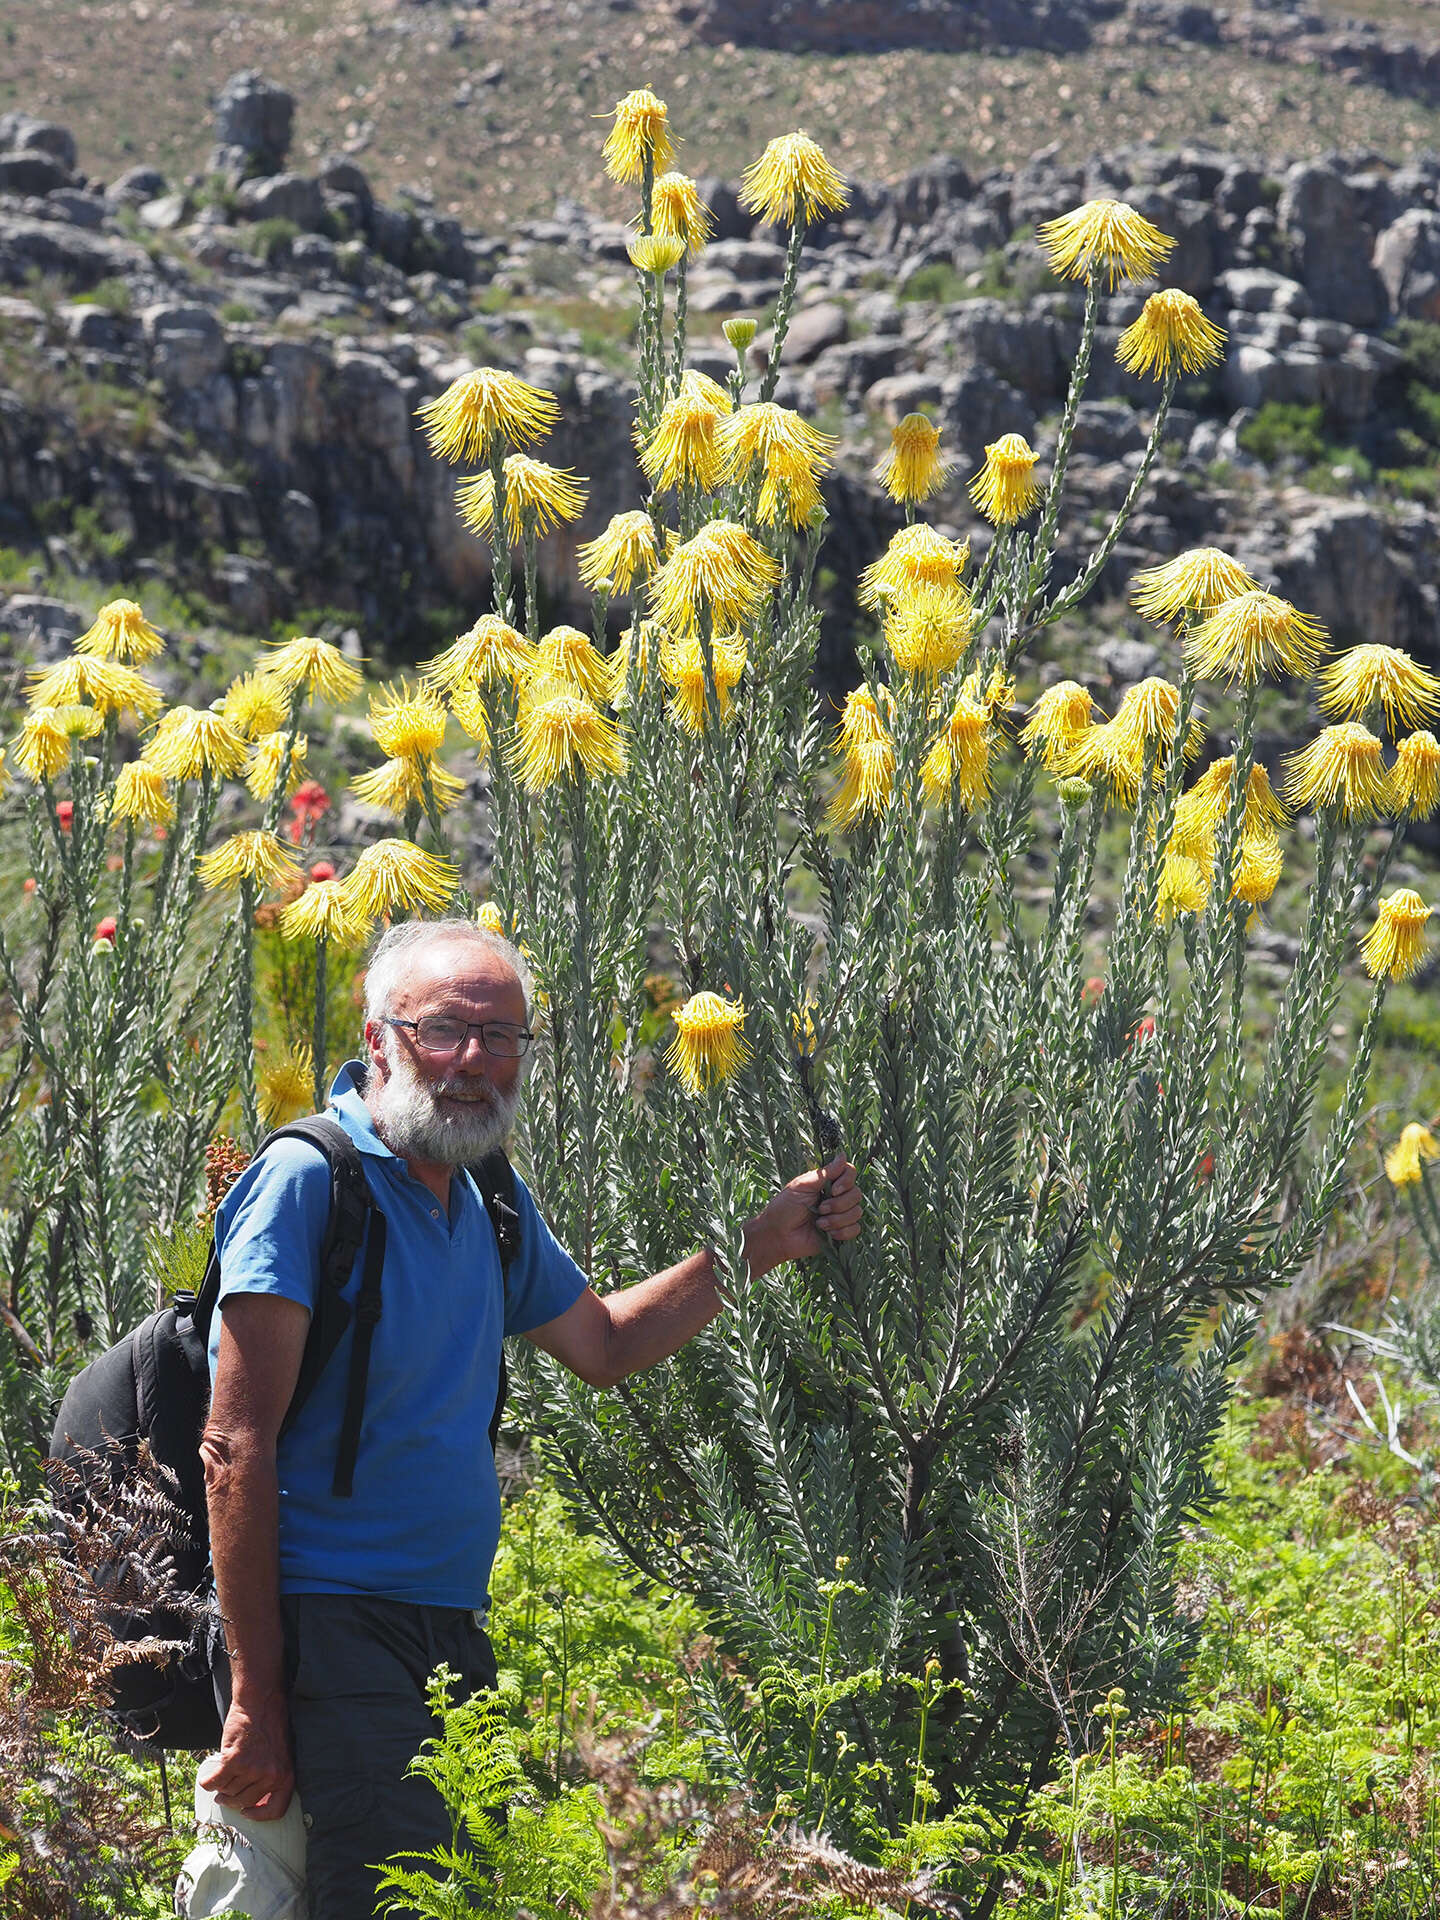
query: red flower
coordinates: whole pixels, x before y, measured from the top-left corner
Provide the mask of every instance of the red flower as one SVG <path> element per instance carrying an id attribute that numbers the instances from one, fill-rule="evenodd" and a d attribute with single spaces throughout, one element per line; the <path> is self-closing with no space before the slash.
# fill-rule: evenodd
<path id="1" fill-rule="evenodd" d="M 331 801 L 326 789 L 318 781 L 308 780 L 298 787 L 290 799 L 291 808 L 297 817 L 306 820 L 317 819 L 330 809 Z"/>
<path id="2" fill-rule="evenodd" d="M 1197 1169 L 1196 1176 L 1197 1184 L 1208 1184 L 1213 1175 L 1214 1163 L 1214 1157 L 1212 1153 L 1206 1153 L 1202 1158 Z"/>
<path id="3" fill-rule="evenodd" d="M 1156 1033 L 1156 1023 L 1154 1017 L 1147 1015 L 1142 1018 L 1137 1025 L 1134 1036 L 1134 1042 L 1148 1042 Z"/>
<path id="4" fill-rule="evenodd" d="M 37 885 L 36 880 L 34 876 L 29 876 L 24 880 L 23 887 L 24 893 L 28 895 L 35 893 Z"/>
<path id="5" fill-rule="evenodd" d="M 124 865 L 123 856 L 117 854 L 107 855 L 106 866 L 109 872 L 118 872 L 122 870 Z"/>
<path id="6" fill-rule="evenodd" d="M 315 881 L 326 881 L 333 880 L 336 876 L 336 870 L 333 864 L 328 861 L 322 860 L 314 863 L 309 870 L 310 878 Z"/>
<path id="7" fill-rule="evenodd" d="M 168 829 L 162 825 L 157 825 L 152 829 L 153 837 L 157 842 L 164 842 L 168 837 Z"/>
<path id="8" fill-rule="evenodd" d="M 1081 998 L 1084 1005 L 1093 1005 L 1103 994 L 1105 987 L 1105 979 L 1100 976 L 1090 976 L 1085 982 L 1082 988 Z"/>
<path id="9" fill-rule="evenodd" d="M 70 832 L 72 823 L 74 808 L 73 802 L 67 799 L 61 799 L 56 804 L 56 813 L 60 828 L 64 832 Z"/>
<path id="10" fill-rule="evenodd" d="M 108 915 L 103 917 L 97 922 L 94 932 L 95 941 L 102 941 L 113 944 L 115 940 L 117 931 L 117 922 L 114 916 Z"/>

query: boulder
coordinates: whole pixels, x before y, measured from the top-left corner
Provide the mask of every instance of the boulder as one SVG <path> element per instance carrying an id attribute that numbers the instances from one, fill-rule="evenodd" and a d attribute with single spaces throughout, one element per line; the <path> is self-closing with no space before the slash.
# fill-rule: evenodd
<path id="1" fill-rule="evenodd" d="M 900 223 L 913 227 L 927 224 L 943 208 L 957 201 L 968 200 L 974 191 L 974 183 L 963 162 L 951 154 L 941 154 L 906 174 L 892 191 L 891 204 Z"/>
<path id="2" fill-rule="evenodd" d="M 945 394 L 945 383 L 937 372 L 912 372 L 892 375 L 875 382 L 865 394 L 867 409 L 878 413 L 892 426 L 907 414 L 927 409 L 935 412 L 942 406 Z"/>
<path id="3" fill-rule="evenodd" d="M 87 232 L 65 222 L 36 219 L 28 216 L 0 214 L 0 284 L 24 285 L 34 271 L 58 275 L 72 293 L 90 290 L 103 278 L 153 275 L 149 256 L 134 243 L 98 232 Z"/>
<path id="4" fill-rule="evenodd" d="M 825 350 L 814 363 L 812 377 L 814 402 L 817 406 L 837 397 L 855 405 L 878 380 L 898 372 L 904 349 L 902 341 L 894 339 L 872 339 L 838 344 Z"/>
<path id="5" fill-rule="evenodd" d="M 989 368 L 1005 382 L 1025 393 L 1035 405 L 1042 405 L 1062 396 L 1068 376 L 1068 363 L 1063 363 L 1055 331 L 1046 318 L 996 299 L 973 299 L 948 310 L 944 322 L 945 334 L 959 363 Z"/>
<path id="6" fill-rule="evenodd" d="M 849 324 L 845 309 L 834 301 L 822 301 L 793 313 L 785 340 L 782 357 L 787 364 L 807 364 L 828 348 L 844 342 L 848 338 Z M 770 329 L 753 344 L 767 353 L 774 335 Z"/>
<path id="7" fill-rule="evenodd" d="M 1147 435 L 1140 416 L 1121 400 L 1085 400 L 1077 408 L 1073 441 L 1074 452 L 1111 460 L 1144 447 Z"/>
<path id="8" fill-rule="evenodd" d="M 12 151 L 0 154 L 0 192 L 19 195 L 43 196 L 71 184 L 71 173 L 61 162 L 49 154 L 38 149 L 33 151 Z"/>
<path id="9" fill-rule="evenodd" d="M 86 628 L 88 620 L 80 610 L 60 600 L 37 595 L 13 595 L 0 604 L 0 635 L 20 644 L 38 664 L 49 664 L 59 659 Z"/>
<path id="10" fill-rule="evenodd" d="M 1382 233 L 1375 244 L 1374 265 L 1395 315 L 1413 319 L 1440 320 L 1440 213 L 1421 207 L 1412 207 Z"/>
<path id="11" fill-rule="evenodd" d="M 45 217 L 60 217 L 79 227 L 95 229 L 101 226 L 107 211 L 106 201 L 100 195 L 74 188 L 66 187 L 52 191 L 46 198 Z"/>
<path id="12" fill-rule="evenodd" d="M 1387 551 L 1384 520 L 1363 502 L 1326 502 L 1296 524 L 1275 568 L 1283 595 L 1325 623 L 1337 644 L 1348 645 L 1381 637 L 1402 645 L 1407 642 L 1407 623 L 1402 617 L 1405 579 L 1395 558 Z"/>
<path id="13" fill-rule="evenodd" d="M 702 256 L 705 273 L 724 274 L 743 282 L 779 280 L 783 273 L 786 252 L 781 246 L 758 240 L 738 239 L 713 241 Z"/>
<path id="14" fill-rule="evenodd" d="M 147 309 L 140 317 L 145 337 L 151 347 L 155 372 L 169 389 L 197 389 L 223 368 L 228 357 L 223 329 L 213 312 L 203 306 L 162 304 Z"/>
<path id="15" fill-rule="evenodd" d="M 1230 307 L 1247 312 L 1277 312 L 1303 318 L 1312 312 L 1312 303 L 1304 288 L 1296 281 L 1269 269 L 1260 267 L 1236 267 L 1221 273 L 1215 283 Z"/>
<path id="16" fill-rule="evenodd" d="M 366 175 L 353 159 L 343 154 L 328 154 L 320 160 L 316 173 L 317 184 L 325 192 L 351 196 L 367 210 L 373 202 L 373 194 Z"/>
<path id="17" fill-rule="evenodd" d="M 1036 423 L 1034 411 L 1026 395 L 986 367 L 973 367 L 945 381 L 942 448 L 955 450 L 963 463 L 976 468 L 983 458 L 985 447 L 1013 431 L 1033 439 Z"/>
<path id="18" fill-rule="evenodd" d="M 292 173 L 280 173 L 243 181 L 236 192 L 236 209 L 241 217 L 253 221 L 280 219 L 291 221 L 302 231 L 315 231 L 322 224 L 325 208 L 320 187 L 314 178 Z"/>
<path id="19" fill-rule="evenodd" d="M 145 203 L 140 207 L 138 216 L 142 224 L 152 231 L 164 232 L 176 230 L 185 223 L 189 210 L 187 198 L 184 193 L 175 193 L 162 196 Z"/>
<path id="20" fill-rule="evenodd" d="M 225 83 L 214 103 L 216 143 L 210 157 L 210 170 L 241 179 L 256 175 L 278 173 L 284 166 L 292 134 L 295 102 L 289 91 L 267 80 L 254 69 L 235 73 Z"/>
<path id="21" fill-rule="evenodd" d="M 1363 219 L 1360 197 L 1335 170 L 1322 164 L 1300 163 L 1289 170 L 1276 214 L 1297 274 L 1321 313 L 1363 328 L 1378 324 L 1385 311 L 1384 292 L 1371 262 L 1375 236 Z"/>
<path id="22" fill-rule="evenodd" d="M 150 165 L 138 165 L 118 175 L 106 190 L 106 200 L 112 204 L 138 206 L 164 195 L 169 185 L 163 173 Z"/>
<path id="23" fill-rule="evenodd" d="M 717 178 L 702 178 L 697 184 L 701 200 L 710 210 L 714 224 L 714 238 L 716 242 L 748 239 L 752 231 L 753 217 L 740 206 L 737 190 L 729 183 Z"/>
<path id="24" fill-rule="evenodd" d="M 77 148 L 73 134 L 62 125 L 19 112 L 8 112 L 0 116 L 0 149 L 15 151 L 44 153 L 56 160 L 65 172 L 73 174 L 77 161 Z"/>

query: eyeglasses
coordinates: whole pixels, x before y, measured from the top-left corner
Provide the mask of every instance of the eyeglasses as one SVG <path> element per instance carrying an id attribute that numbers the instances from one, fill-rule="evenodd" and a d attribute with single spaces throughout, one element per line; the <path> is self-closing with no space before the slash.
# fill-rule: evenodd
<path id="1" fill-rule="evenodd" d="M 438 1055 L 458 1055 L 466 1045 L 470 1033 L 478 1031 L 483 1049 L 494 1058 L 521 1059 L 528 1051 L 535 1037 L 532 1031 L 499 1022 L 468 1022 L 443 1016 L 427 1016 L 417 1021 L 388 1018 L 385 1024 L 410 1030 L 418 1047 L 428 1053 Z"/>

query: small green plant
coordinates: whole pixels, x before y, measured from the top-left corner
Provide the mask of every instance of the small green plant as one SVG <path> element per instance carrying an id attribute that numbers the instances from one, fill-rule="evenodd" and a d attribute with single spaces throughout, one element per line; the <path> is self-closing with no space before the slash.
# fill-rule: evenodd
<path id="1" fill-rule="evenodd" d="M 1324 411 L 1320 405 L 1304 405 L 1271 401 L 1264 404 L 1254 418 L 1240 428 L 1237 438 L 1242 448 L 1270 466 L 1286 461 L 1309 465 L 1323 461 L 1332 449 L 1324 430 Z"/>
<path id="2" fill-rule="evenodd" d="M 91 291 L 74 296 L 76 303 L 94 305 L 118 316 L 128 315 L 132 311 L 133 298 L 129 284 L 124 279 L 117 276 L 109 276 L 101 280 Z"/>
<path id="3" fill-rule="evenodd" d="M 245 237 L 245 243 L 250 251 L 268 265 L 286 255 L 291 244 L 298 236 L 300 229 L 293 220 L 282 217 L 270 217 L 256 222 L 250 227 Z"/>

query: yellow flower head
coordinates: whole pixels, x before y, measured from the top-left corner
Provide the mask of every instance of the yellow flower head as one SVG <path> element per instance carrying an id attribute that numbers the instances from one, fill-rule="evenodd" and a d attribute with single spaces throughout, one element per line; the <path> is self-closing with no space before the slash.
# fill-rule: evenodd
<path id="1" fill-rule="evenodd" d="M 341 704 L 353 698 L 363 683 L 363 674 L 337 647 L 317 637 L 299 636 L 278 644 L 263 665 L 261 671 L 292 695 L 302 691 L 314 699 Z"/>
<path id="2" fill-rule="evenodd" d="M 665 103 L 646 87 L 626 94 L 613 109 L 613 124 L 604 144 L 603 158 L 606 174 L 618 184 L 642 181 L 648 162 L 655 175 L 662 175 L 673 161 L 674 151 L 668 127 L 668 111 Z"/>
<path id="3" fill-rule="evenodd" d="M 465 733 L 480 746 L 480 759 L 488 749 L 490 741 L 490 723 L 483 696 L 478 688 L 463 686 L 455 689 L 449 697 L 450 711 Z"/>
<path id="4" fill-rule="evenodd" d="M 992 723 L 996 723 L 1007 717 L 1015 706 L 1015 680 L 996 662 L 991 665 L 982 687 L 981 668 L 977 665 L 964 679 L 961 690 L 964 697 L 984 706 Z"/>
<path id="5" fill-rule="evenodd" d="M 1094 703 L 1088 690 L 1074 681 L 1062 680 L 1044 690 L 1037 698 L 1019 735 L 1022 746 L 1031 758 L 1038 757 L 1048 770 L 1059 771 L 1067 767 L 1077 742 L 1091 728 Z"/>
<path id="6" fill-rule="evenodd" d="M 568 678 L 550 677 L 530 683 L 520 703 L 510 755 L 511 765 L 522 784 L 531 794 L 543 791 L 562 778 L 573 778 L 578 766 L 592 779 L 606 771 L 618 774 L 625 770 L 626 761 L 621 736 L 615 724 Z"/>
<path id="7" fill-rule="evenodd" d="M 528 640 L 493 612 L 480 617 L 471 628 L 421 669 L 422 681 L 444 695 L 518 680 L 532 668 L 534 650 Z"/>
<path id="8" fill-rule="evenodd" d="M 1307 675 L 1316 664 L 1327 636 L 1325 628 L 1284 600 L 1257 588 L 1237 594 L 1214 607 L 1203 621 L 1185 636 L 1184 660 L 1197 677 L 1253 684 L 1264 674 Z"/>
<path id="9" fill-rule="evenodd" d="M 843 754 L 842 779 L 832 801 L 828 816 L 831 826 L 848 829 L 867 816 L 879 816 L 888 805 L 893 791 L 895 767 L 895 748 L 889 735 L 845 742 L 843 729 L 838 741 Z"/>
<path id="10" fill-rule="evenodd" d="M 1378 904 L 1376 921 L 1362 943 L 1362 955 L 1368 972 L 1373 979 L 1404 980 L 1416 971 L 1424 957 L 1426 922 L 1435 909 L 1426 906 L 1418 892 L 1408 888 L 1398 890 Z"/>
<path id="11" fill-rule="evenodd" d="M 666 1054 L 670 1064 L 691 1096 L 698 1096 L 709 1088 L 732 1077 L 751 1056 L 742 1034 L 746 1011 L 742 1001 L 730 1000 L 715 992 L 703 991 L 690 996 L 671 1016 L 676 1030 Z"/>
<path id="12" fill-rule="evenodd" d="M 944 800 L 953 788 L 962 805 L 973 812 L 990 796 L 991 718 L 985 706 L 962 694 L 951 710 L 942 731 L 929 748 L 921 768 L 922 785 L 929 798 L 938 802 Z"/>
<path id="13" fill-rule="evenodd" d="M 762 477 L 756 510 L 763 521 L 773 523 L 782 517 L 799 527 L 822 505 L 818 482 L 836 443 L 835 438 L 810 426 L 798 413 L 770 401 L 739 407 L 719 425 L 716 435 L 726 479 L 742 479 L 759 470 Z"/>
<path id="14" fill-rule="evenodd" d="M 616 650 L 609 660 L 612 672 L 612 701 L 618 708 L 630 704 L 632 675 L 635 689 L 643 688 L 646 683 L 650 662 L 666 644 L 675 644 L 656 620 L 648 619 L 628 627 L 622 635 Z"/>
<path id="15" fill-rule="evenodd" d="M 350 908 L 368 923 L 401 912 L 439 911 L 451 901 L 459 876 L 454 865 L 401 838 L 381 838 L 363 850 L 350 874 L 342 882 Z"/>
<path id="16" fill-rule="evenodd" d="M 112 818 L 169 826 L 174 822 L 176 815 L 175 805 L 164 776 L 152 766 L 138 760 L 127 763 L 120 770 L 109 798 L 109 810 Z"/>
<path id="17" fill-rule="evenodd" d="M 246 784 L 253 797 L 259 800 L 268 799 L 274 793 L 284 759 L 288 733 L 277 730 L 261 737 L 255 744 L 254 754 L 246 778 Z M 286 794 L 293 793 L 305 779 L 308 739 L 300 734 L 295 739 L 291 748 L 286 781 Z"/>
<path id="18" fill-rule="evenodd" d="M 912 505 L 921 503 L 941 488 L 953 470 L 953 463 L 939 456 L 939 428 L 923 413 L 913 412 L 904 416 L 892 430 L 891 445 L 875 469 L 875 475 L 892 499 L 901 504 Z"/>
<path id="19" fill-rule="evenodd" d="M 238 777 L 248 758 L 248 742 L 217 713 L 185 706 L 171 708 L 142 751 L 142 758 L 172 781 L 192 780 L 205 776 Z"/>
<path id="20" fill-rule="evenodd" d="M 1382 815 L 1388 802 L 1390 782 L 1382 758 L 1381 741 L 1360 723 L 1344 722 L 1326 727 L 1311 743 L 1287 759 L 1283 787 L 1286 802 L 1296 810 L 1308 807 L 1337 810 L 1342 820 L 1367 820 Z"/>
<path id="21" fill-rule="evenodd" d="M 1363 644 L 1329 662 L 1317 676 L 1318 702 L 1323 711 L 1350 719 L 1362 719 L 1373 705 L 1380 705 L 1393 732 L 1399 725 L 1413 729 L 1440 711 L 1440 680 L 1416 663 L 1406 651 L 1383 644 Z"/>
<path id="22" fill-rule="evenodd" d="M 734 316 L 723 323 L 722 332 L 728 343 L 737 354 L 743 356 L 753 342 L 758 328 L 755 320 L 747 316 Z"/>
<path id="23" fill-rule="evenodd" d="M 1203 547 L 1185 551 L 1172 560 L 1135 574 L 1131 591 L 1132 604 L 1143 617 L 1156 622 L 1167 622 L 1189 612 L 1206 612 L 1239 595 L 1259 591 L 1258 584 L 1242 564 L 1218 548 Z"/>
<path id="24" fill-rule="evenodd" d="M 141 607 L 130 599 L 118 598 L 100 608 L 93 623 L 75 643 L 74 650 L 79 653 L 115 660 L 128 665 L 140 664 L 159 655 L 164 649 L 165 643 L 160 633 L 146 621 Z"/>
<path id="25" fill-rule="evenodd" d="M 154 717 L 164 703 L 160 689 L 134 669 L 106 656 L 74 654 L 51 667 L 31 672 L 30 705 L 51 708 L 89 704 L 102 716 L 118 715 L 128 710 L 142 718 Z"/>
<path id="26" fill-rule="evenodd" d="M 1272 897 L 1283 869 L 1283 856 L 1278 838 L 1272 834 L 1266 833 L 1257 835 L 1242 834 L 1239 850 L 1239 859 L 1232 888 L 1232 897 L 1253 907 L 1261 906 Z"/>
<path id="27" fill-rule="evenodd" d="M 712 491 L 722 473 L 722 461 L 717 440 L 717 427 L 730 411 L 730 399 L 715 382 L 693 370 L 685 371 L 676 394 L 665 403 L 656 426 L 641 448 L 638 462 L 655 487 L 662 490 L 686 486 Z M 623 518 L 644 523 L 649 530 L 652 567 L 655 559 L 654 528 L 647 514 L 636 513 Z"/>
<path id="28" fill-rule="evenodd" d="M 1127 689 L 1111 724 L 1118 736 L 1132 739 L 1142 758 L 1148 749 L 1166 750 L 1173 744 L 1178 724 L 1180 693 L 1175 686 L 1162 678 L 1151 676 Z"/>
<path id="29" fill-rule="evenodd" d="M 639 272 L 662 277 L 679 265 L 686 253 L 686 241 L 677 237 L 650 234 L 637 236 L 628 243 L 627 252 L 632 264 Z"/>
<path id="30" fill-rule="evenodd" d="M 457 379 L 442 394 L 422 405 L 416 412 L 425 425 L 431 452 L 453 464 L 488 457 L 492 437 L 497 436 L 512 447 L 523 447 L 541 440 L 559 421 L 562 411 L 553 395 L 504 370 L 483 367 Z"/>
<path id="31" fill-rule="evenodd" d="M 266 1067 L 259 1076 L 257 1090 L 260 1118 L 267 1128 L 279 1128 L 312 1111 L 314 1103 L 314 1057 L 310 1044 L 300 1043 L 290 1049 L 273 1065 Z"/>
<path id="32" fill-rule="evenodd" d="M 891 699 L 888 689 L 881 688 L 879 702 L 869 688 L 863 686 L 851 690 L 846 696 L 836 740 L 836 751 L 844 751 L 853 746 L 889 739 L 888 727 L 891 716 Z"/>
<path id="33" fill-rule="evenodd" d="M 957 586 L 969 558 L 968 543 L 953 542 L 925 523 L 916 523 L 898 530 L 882 556 L 861 572 L 857 597 L 863 606 L 876 611 L 898 595 L 923 585 Z"/>
<path id="34" fill-rule="evenodd" d="M 534 671 L 538 678 L 564 680 L 596 705 L 609 701 L 613 693 L 613 666 L 611 660 L 600 653 L 587 634 L 572 626 L 558 625 L 543 636 L 537 647 Z"/>
<path id="35" fill-rule="evenodd" d="M 494 901 L 486 901 L 480 905 L 475 914 L 476 923 L 482 930 L 503 938 L 509 938 L 503 915 Z"/>
<path id="36" fill-rule="evenodd" d="M 1039 458 L 1022 435 L 1010 432 L 985 448 L 985 461 L 982 470 L 970 484 L 969 493 L 979 511 L 996 526 L 1012 525 L 1030 512 L 1041 497 L 1042 489 L 1032 474 Z"/>
<path id="37" fill-rule="evenodd" d="M 1161 868 L 1157 904 L 1161 919 L 1168 923 L 1181 914 L 1197 913 L 1203 909 L 1208 895 L 1208 883 L 1205 871 L 1197 861 L 1183 854 L 1167 852 Z"/>
<path id="38" fill-rule="evenodd" d="M 100 715 L 92 709 L 32 707 L 28 712 L 14 747 L 15 760 L 32 781 L 51 780 L 69 763 L 72 739 L 100 732 L 103 723 Z M 83 730 L 75 725 L 73 716 L 84 716 L 86 724 Z"/>
<path id="39" fill-rule="evenodd" d="M 700 255 L 714 231 L 713 217 L 701 199 L 695 182 L 683 173 L 672 170 L 662 174 L 654 183 L 652 201 L 652 220 L 655 233 L 659 236 L 684 242 L 691 257 Z"/>
<path id="40" fill-rule="evenodd" d="M 560 469 L 524 454 L 514 453 L 505 456 L 503 468 L 506 531 L 512 544 L 519 544 L 529 526 L 542 538 L 562 523 L 576 520 L 583 511 L 586 497 L 582 480 L 572 470 Z M 493 521 L 494 483 L 490 472 L 480 472 L 462 483 L 456 491 L 456 505 L 461 521 L 475 533 L 489 532 Z"/>
<path id="41" fill-rule="evenodd" d="M 956 667 L 971 636 L 973 609 L 969 594 L 961 586 L 920 586 L 897 598 L 886 611 L 884 634 L 896 667 L 900 672 L 933 678 Z"/>
<path id="42" fill-rule="evenodd" d="M 464 792 L 464 783 L 439 764 L 408 755 L 388 758 L 381 766 L 352 778 L 351 789 L 362 803 L 383 809 L 403 819 L 410 807 L 425 805 L 427 781 L 437 811 L 443 813 L 451 809 Z"/>
<path id="43" fill-rule="evenodd" d="M 605 591 L 615 594 L 627 594 L 635 581 L 647 579 L 658 563 L 659 550 L 654 523 L 649 514 L 641 509 L 614 515 L 600 535 L 577 548 L 577 569 L 581 580 L 592 592 Z"/>
<path id="44" fill-rule="evenodd" d="M 1289 811 L 1275 793 L 1266 768 L 1258 763 L 1251 766 L 1241 824 L 1243 834 L 1264 834 L 1289 823 Z"/>
<path id="45" fill-rule="evenodd" d="M 323 940 L 341 950 L 353 950 L 362 945 L 369 932 L 369 923 L 359 910 L 344 881 L 331 879 L 309 883 L 298 897 L 283 908 L 279 918 L 279 930 L 283 938 L 289 940 Z"/>
<path id="46" fill-rule="evenodd" d="M 1087 279 L 1093 274 L 1106 275 L 1112 288 L 1120 278 L 1139 279 L 1149 277 L 1173 250 L 1175 243 L 1130 206 L 1110 199 L 1096 199 L 1041 225 L 1036 235 L 1051 271 L 1062 278 Z"/>
<path id="47" fill-rule="evenodd" d="M 369 706 L 369 719 L 373 735 L 382 752 L 391 757 L 434 757 L 444 742 L 447 717 L 439 699 L 429 687 L 412 688 L 403 679 L 372 694 Z"/>
<path id="48" fill-rule="evenodd" d="M 285 689 L 264 671 L 239 676 L 230 684 L 219 704 L 220 714 L 232 728 L 252 741 L 282 729 L 290 717 L 289 701 Z"/>
<path id="49" fill-rule="evenodd" d="M 1128 806 L 1136 805 L 1144 769 L 1144 748 L 1142 740 L 1134 725 L 1122 725 L 1118 717 L 1108 722 L 1090 727 L 1075 740 L 1065 767 L 1067 774 L 1077 775 L 1103 788 L 1113 803 Z"/>
<path id="50" fill-rule="evenodd" d="M 657 571 L 652 585 L 656 609 L 663 623 L 675 633 L 688 633 L 697 630 L 703 608 L 708 608 L 714 629 L 724 632 L 737 627 L 766 601 L 780 577 L 781 567 L 754 539 L 742 524 L 722 519 L 705 523 L 691 539 L 677 545 Z"/>
<path id="51" fill-rule="evenodd" d="M 849 200 L 849 188 L 815 141 L 800 131 L 771 140 L 758 160 L 744 171 L 739 198 L 742 207 L 773 224 L 811 224 L 825 213 L 842 210 Z"/>
<path id="52" fill-rule="evenodd" d="M 1430 1162 L 1440 1158 L 1440 1146 L 1431 1130 L 1418 1122 L 1405 1125 L 1396 1146 L 1385 1156 L 1385 1169 L 1388 1180 L 1396 1187 L 1417 1183 L 1424 1178 L 1422 1161 Z"/>
<path id="53" fill-rule="evenodd" d="M 1420 730 L 1401 739 L 1396 746 L 1396 759 L 1390 771 L 1390 789 L 1388 809 L 1391 813 L 1427 820 L 1440 804 L 1440 742 L 1429 730 Z"/>
<path id="54" fill-rule="evenodd" d="M 699 635 L 664 640 L 660 649 L 659 674 L 672 693 L 671 712 L 684 730 L 697 736 L 707 729 L 709 710 L 703 653 Z M 733 694 L 745 669 L 747 648 L 743 635 L 735 634 L 715 637 L 711 643 L 711 662 L 719 717 L 726 720 L 733 708 Z"/>
<path id="55" fill-rule="evenodd" d="M 251 881 L 268 890 L 299 878 L 301 870 L 293 855 L 272 832 L 246 831 L 230 836 L 201 858 L 195 870 L 203 886 L 212 889 L 235 890 L 244 881 Z"/>
<path id="56" fill-rule="evenodd" d="M 1223 356 L 1225 331 L 1211 323 L 1192 294 L 1172 289 L 1155 293 L 1147 299 L 1139 317 L 1121 334 L 1116 351 L 1117 362 L 1132 373 L 1162 378 L 1177 369 L 1191 374 L 1215 363 Z"/>

